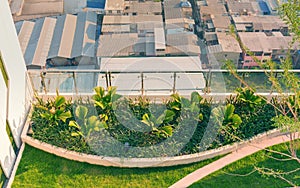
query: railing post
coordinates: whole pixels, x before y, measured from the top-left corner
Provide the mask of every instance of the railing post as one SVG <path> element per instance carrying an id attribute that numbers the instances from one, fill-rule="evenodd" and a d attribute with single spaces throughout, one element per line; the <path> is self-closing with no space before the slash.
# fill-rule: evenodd
<path id="1" fill-rule="evenodd" d="M 144 95 L 144 79 L 143 72 L 141 72 L 141 95 Z"/>
<path id="2" fill-rule="evenodd" d="M 75 90 L 76 95 L 78 95 L 78 90 L 76 80 L 76 75 L 75 74 L 77 73 L 74 72 L 72 73 L 73 79 Z"/>
<path id="3" fill-rule="evenodd" d="M 176 72 L 174 72 L 173 75 L 174 79 L 173 77 L 173 94 L 175 94 L 176 90 Z"/>
<path id="4" fill-rule="evenodd" d="M 45 78 L 46 72 L 42 71 L 40 73 L 41 80 L 41 84 L 44 90 L 44 93 L 47 94 L 47 91 L 45 82 Z"/>
<path id="5" fill-rule="evenodd" d="M 108 70 L 105 74 L 106 86 L 107 89 L 109 87 L 108 74 Z"/>
<path id="6" fill-rule="evenodd" d="M 111 84 L 111 80 L 112 76 L 111 78 L 111 72 L 108 73 L 109 77 L 109 86 L 113 85 Z"/>

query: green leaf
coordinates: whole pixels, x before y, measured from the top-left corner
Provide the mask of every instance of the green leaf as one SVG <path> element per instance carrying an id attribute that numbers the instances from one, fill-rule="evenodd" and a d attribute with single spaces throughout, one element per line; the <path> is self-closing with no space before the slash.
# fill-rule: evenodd
<path id="1" fill-rule="evenodd" d="M 77 122 L 73 121 L 70 121 L 69 124 L 70 127 L 74 127 L 78 129 L 80 129 L 80 127 Z"/>
<path id="2" fill-rule="evenodd" d="M 167 136 L 172 136 L 173 131 L 172 133 L 173 129 L 172 126 L 171 126 L 167 125 L 169 126 L 165 126 L 160 129 L 163 130 L 165 132 Z"/>
<path id="3" fill-rule="evenodd" d="M 66 111 L 68 112 L 61 113 L 59 116 L 60 117 L 58 118 L 64 122 L 66 122 L 66 119 L 73 117 L 72 116 L 70 111 Z"/>
<path id="4" fill-rule="evenodd" d="M 193 102 L 190 107 L 190 111 L 193 112 L 199 112 L 200 110 L 200 109 L 196 103 L 194 102 Z"/>
<path id="5" fill-rule="evenodd" d="M 171 97 L 173 100 L 179 103 L 181 102 L 181 98 L 179 94 L 177 93 L 173 94 L 172 93 Z"/>
<path id="6" fill-rule="evenodd" d="M 75 137 L 78 136 L 83 136 L 81 132 L 73 132 L 72 131 L 71 136 Z"/>
<path id="7" fill-rule="evenodd" d="M 51 115 L 47 113 L 43 113 L 42 112 L 41 117 L 49 120 L 51 117 Z"/>
<path id="8" fill-rule="evenodd" d="M 94 90 L 99 97 L 103 97 L 105 92 L 105 89 L 104 88 L 99 86 L 100 87 L 95 87 Z"/>
<path id="9" fill-rule="evenodd" d="M 230 104 L 229 103 L 226 107 L 224 117 L 225 121 L 226 120 L 230 119 L 234 112 L 234 108 L 235 109 L 234 105 Z"/>
<path id="10" fill-rule="evenodd" d="M 191 106 L 191 102 L 187 99 L 186 98 L 182 98 L 181 101 L 182 107 L 185 108 L 189 108 Z"/>
<path id="11" fill-rule="evenodd" d="M 87 119 L 87 123 L 90 127 L 94 127 L 99 126 L 100 122 L 96 116 L 92 116 Z"/>
<path id="12" fill-rule="evenodd" d="M 77 106 L 77 107 L 75 111 L 75 114 L 79 119 L 84 120 L 86 117 L 88 112 L 88 108 L 84 106 L 81 105 Z"/>
<path id="13" fill-rule="evenodd" d="M 65 97 L 61 96 L 57 96 L 55 99 L 54 105 L 56 106 L 54 107 L 60 107 L 61 106 L 66 102 Z"/>
<path id="14" fill-rule="evenodd" d="M 194 103 L 199 104 L 201 102 L 202 98 L 198 92 L 194 91 L 193 93 L 192 91 L 191 98 L 191 102 Z"/>
<path id="15" fill-rule="evenodd" d="M 242 121 L 239 115 L 235 114 L 232 116 L 232 118 L 233 126 L 232 124 L 233 129 L 237 129 L 242 122 Z"/>
<path id="16" fill-rule="evenodd" d="M 95 105 L 100 107 L 101 109 L 105 109 L 105 105 L 101 102 L 103 101 L 95 101 Z"/>
<path id="17" fill-rule="evenodd" d="M 169 110 L 165 110 L 164 113 L 165 117 L 163 122 L 166 123 L 168 123 L 173 120 L 173 119 L 175 115 L 175 113 L 173 111 Z"/>

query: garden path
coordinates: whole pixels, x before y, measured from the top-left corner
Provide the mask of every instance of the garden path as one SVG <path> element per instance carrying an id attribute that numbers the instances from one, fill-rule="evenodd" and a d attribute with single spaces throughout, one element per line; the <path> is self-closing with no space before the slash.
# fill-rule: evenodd
<path id="1" fill-rule="evenodd" d="M 189 174 L 174 184 L 169 187 L 172 188 L 185 188 L 214 172 L 221 169 L 226 166 L 236 161 L 254 153 L 258 151 L 277 144 L 283 143 L 289 141 L 289 139 L 288 135 L 278 135 L 278 136 L 260 141 L 258 142 L 253 142 L 229 154 L 222 158 L 203 167 Z M 299 137 L 299 132 L 298 135 Z"/>

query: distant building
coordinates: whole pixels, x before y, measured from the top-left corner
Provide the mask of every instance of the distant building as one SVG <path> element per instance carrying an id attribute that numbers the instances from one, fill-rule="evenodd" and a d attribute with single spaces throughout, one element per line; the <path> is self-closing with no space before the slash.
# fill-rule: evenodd
<path id="1" fill-rule="evenodd" d="M 261 32 L 240 32 L 238 34 L 241 41 L 244 46 L 249 50 L 250 54 L 244 51 L 243 54 L 243 67 L 249 67 L 258 66 L 255 60 L 251 55 L 252 55 L 259 61 L 263 63 L 269 60 L 279 60 L 285 58 L 289 50 L 293 53 L 299 50 L 299 44 L 294 44 L 291 49 L 289 45 L 292 40 L 292 36 L 283 36 L 282 33 L 278 32 L 267 33 Z"/>
<path id="2" fill-rule="evenodd" d="M 238 32 L 279 32 L 279 31 L 284 35 L 288 35 L 288 27 L 284 22 L 279 16 L 237 16 L 232 18 Z"/>
<path id="3" fill-rule="evenodd" d="M 238 0 L 240 1 L 234 0 L 227 0 L 228 11 L 230 15 L 234 16 L 245 15 L 257 15 L 261 14 L 258 2 L 255 0 Z"/>
<path id="4" fill-rule="evenodd" d="M 59 15 L 64 13 L 64 0 L 41 1 L 39 1 L 41 0 L 11 0 L 10 2 L 10 6 L 14 21 L 33 19 L 49 16 Z"/>
<path id="5" fill-rule="evenodd" d="M 218 61 L 216 62 L 211 62 L 211 64 L 223 65 L 223 63 L 227 60 L 229 60 L 233 62 L 236 66 L 237 68 L 239 65 L 239 61 L 241 60 L 242 56 L 242 51 L 238 42 L 232 35 L 225 33 L 221 32 L 217 32 L 216 35 L 218 43 L 219 44 L 208 46 L 208 53 L 209 53 L 214 57 L 213 61 Z"/>
<path id="6" fill-rule="evenodd" d="M 29 68 L 38 68 L 71 65 L 86 64 L 84 65 L 95 64 L 95 45 L 96 31 L 97 15 L 93 12 L 82 12 L 77 15 L 72 15 L 68 14 L 54 18 L 45 18 L 39 19 L 35 22 L 23 21 L 16 24 L 16 28 L 23 53 L 25 58 L 26 66 Z"/>
<path id="7" fill-rule="evenodd" d="M 124 12 L 125 4 L 124 0 L 106 0 L 105 7 L 105 11 L 106 15 L 113 15 L 111 14 L 118 15 L 122 15 Z"/>
<path id="8" fill-rule="evenodd" d="M 167 45 L 166 54 L 169 55 L 184 55 L 195 56 L 199 56 L 201 52 L 200 53 L 200 48 L 197 42 L 198 42 L 198 40 L 197 36 L 191 33 L 185 33 L 183 32 L 181 33 L 167 34 Z"/>

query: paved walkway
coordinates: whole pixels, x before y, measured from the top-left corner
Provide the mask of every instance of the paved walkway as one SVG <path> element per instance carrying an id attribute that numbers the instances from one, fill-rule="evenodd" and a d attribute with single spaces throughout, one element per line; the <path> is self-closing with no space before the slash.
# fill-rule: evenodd
<path id="1" fill-rule="evenodd" d="M 252 143 L 229 154 L 222 158 L 203 167 L 193 172 L 177 182 L 171 186 L 169 187 L 172 188 L 185 188 L 189 186 L 195 182 L 199 180 L 216 171 L 221 169 L 227 165 L 228 165 L 238 160 L 254 153 L 262 149 L 278 144 L 289 141 L 289 137 L 286 135 L 283 135 L 279 136 L 261 141 L 258 143 Z"/>

